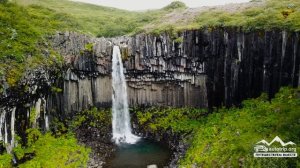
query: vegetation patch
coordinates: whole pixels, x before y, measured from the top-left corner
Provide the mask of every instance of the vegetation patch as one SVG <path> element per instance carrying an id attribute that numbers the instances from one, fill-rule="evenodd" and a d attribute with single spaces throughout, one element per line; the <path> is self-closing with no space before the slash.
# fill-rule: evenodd
<path id="1" fill-rule="evenodd" d="M 98 36 L 111 37 L 125 35 L 131 35 L 143 32 L 154 33 L 162 33 L 170 26 L 174 27 L 176 31 L 180 31 L 190 29 L 215 28 L 234 27 L 243 29 L 244 31 L 267 30 L 278 29 L 294 31 L 300 31 L 300 2 L 297 0 L 267 0 L 264 2 L 260 2 L 262 6 L 253 5 L 252 7 L 251 3 L 259 3 L 255 1 L 250 2 L 248 7 L 242 10 L 236 9 L 233 11 L 227 7 L 217 7 L 204 9 L 192 14 L 192 18 L 180 17 L 186 13 L 181 9 L 189 10 L 184 3 L 177 1 L 172 2 L 171 4 L 161 9 L 139 12 L 122 10 L 118 9 L 64 0 L 46 0 L 42 1 L 36 0 L 17 0 L 17 3 L 27 6 L 35 5 L 34 7 L 42 8 L 43 7 L 49 10 L 53 13 L 60 13 L 66 16 L 68 25 L 73 24 L 72 28 L 80 32 Z M 176 17 L 189 20 L 189 22 L 183 22 L 180 20 L 173 22 L 169 22 L 169 18 L 176 19 Z M 7 31 L 12 39 L 18 31 L 15 32 L 13 28 L 5 31 Z M 176 13 L 175 17 L 169 17 Z M 56 18 L 61 19 L 61 17 Z"/>
<path id="2" fill-rule="evenodd" d="M 179 1 L 173 1 L 173 2 L 162 9 L 167 10 L 181 9 L 185 9 L 188 8 L 183 2 Z"/>
<path id="3" fill-rule="evenodd" d="M 95 107 L 92 108 L 88 110 L 85 110 L 75 115 L 73 119 L 69 122 L 72 122 L 68 125 L 70 125 L 70 129 L 75 130 L 73 129 L 77 129 L 81 127 L 93 127 L 97 128 L 102 129 L 105 127 L 110 127 L 111 125 L 111 110 L 107 109 L 98 109 Z M 102 133 L 106 133 L 108 132 L 104 132 Z"/>
<path id="4" fill-rule="evenodd" d="M 175 133 L 188 133 L 196 129 L 199 125 L 198 120 L 202 117 L 207 114 L 207 110 L 203 109 L 189 108 L 150 108 L 148 109 L 132 109 L 132 112 L 136 115 L 138 123 L 144 127 L 146 131 L 147 130 L 153 133 L 159 130 L 163 132 L 167 130 L 170 130 Z"/>
<path id="5" fill-rule="evenodd" d="M 285 141 L 292 141 L 296 144 L 300 144 L 300 125 L 299 121 L 300 117 L 300 106 L 299 89 L 282 88 L 273 100 L 268 101 L 266 94 L 264 94 L 258 98 L 244 101 L 242 108 L 218 109 L 206 117 L 201 118 L 198 122 L 198 127 L 193 139 L 189 140 L 191 145 L 188 150 L 185 157 L 181 160 L 180 164 L 184 167 L 223 167 L 237 167 L 241 166 L 248 167 L 300 167 L 300 162 L 299 158 L 270 158 L 266 159 L 253 157 L 254 149 L 254 145 L 259 141 L 263 139 L 270 141 L 277 136 L 281 137 Z M 297 150 L 298 152 L 300 150 L 300 146 L 298 145 Z"/>
<path id="6" fill-rule="evenodd" d="M 72 30 L 72 27 L 76 27 L 74 22 L 68 19 L 66 15 L 55 12 L 52 10 L 37 6 L 24 7 L 11 3 L 0 3 L 0 51 L 0 77 L 5 76 L 7 83 L 11 86 L 16 86 L 18 82 L 23 76 L 24 71 L 30 69 L 40 66 L 46 67 L 51 66 L 55 63 L 61 63 L 61 57 L 53 51 L 49 42 L 46 37 L 52 34 L 57 30 Z"/>
<path id="7" fill-rule="evenodd" d="M 242 11 L 232 12 L 221 10 L 216 9 L 216 10 L 205 11 L 198 16 L 195 21 L 198 28 L 217 27 L 234 27 L 241 28 L 245 31 L 266 30 L 278 29 L 285 30 L 296 31 L 300 31 L 300 2 L 297 0 L 267 0 L 265 5 L 260 7 L 250 8 Z"/>
<path id="8" fill-rule="evenodd" d="M 19 163 L 18 167 L 22 168 L 43 167 L 86 167 L 89 157 L 90 149 L 85 147 L 78 144 L 76 139 L 73 135 L 69 134 L 55 138 L 51 133 L 42 134 L 39 130 L 35 129 L 27 129 L 27 141 L 26 145 L 22 145 L 18 142 L 18 146 L 13 149 L 14 154 Z M 11 165 L 12 161 L 12 156 L 9 154 L 0 155 L 0 167 L 6 167 L 4 168 L 14 167 Z"/>
<path id="9" fill-rule="evenodd" d="M 89 43 L 85 45 L 85 50 L 89 52 L 92 52 L 93 50 L 93 45 L 95 44 L 91 43 Z"/>
<path id="10" fill-rule="evenodd" d="M 54 93 L 62 93 L 63 91 L 64 90 L 58 87 L 52 86 L 51 88 L 51 92 Z"/>
<path id="11" fill-rule="evenodd" d="M 55 13 L 59 12 L 71 16 L 71 20 L 79 24 L 76 27 L 80 32 L 100 37 L 111 37 L 131 34 L 142 31 L 143 26 L 151 22 L 160 18 L 160 17 L 165 14 L 169 12 L 165 10 L 154 10 L 142 12 L 129 11 L 108 7 L 94 5 L 76 2 L 65 0 L 42 0 L 44 1 L 36 0 L 17 0 L 17 3 L 27 6 L 34 5 L 38 5 L 42 7 L 47 8 L 51 10 Z"/>

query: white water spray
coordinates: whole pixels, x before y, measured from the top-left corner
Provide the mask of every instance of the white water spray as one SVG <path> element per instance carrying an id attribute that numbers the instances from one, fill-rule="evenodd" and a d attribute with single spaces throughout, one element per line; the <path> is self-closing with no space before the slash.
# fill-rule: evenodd
<path id="1" fill-rule="evenodd" d="M 138 141 L 139 137 L 136 136 L 131 133 L 130 117 L 129 113 L 127 95 L 127 88 L 124 74 L 123 69 L 123 65 L 121 57 L 120 50 L 118 46 L 114 46 L 113 50 L 112 67 L 112 85 L 113 89 L 112 100 L 112 116 L 113 140 L 114 140 L 116 144 L 122 143 L 126 143 L 133 144 Z"/>
<path id="2" fill-rule="evenodd" d="M 43 103 L 43 108 L 44 106 L 43 111 L 44 123 L 45 121 L 44 125 L 45 123 L 44 127 L 45 125 L 45 131 L 48 131 L 49 129 L 49 118 L 47 114 L 46 108 L 46 104 L 47 102 L 45 98 L 42 99 Z"/>
<path id="3" fill-rule="evenodd" d="M 4 129 L 5 127 L 5 133 L 4 138 L 5 136 L 4 140 L 4 144 L 7 144 L 8 142 L 8 133 L 6 119 L 5 121 L 4 125 L 5 123 Z"/>
<path id="4" fill-rule="evenodd" d="M 12 110 L 11 117 L 11 127 L 10 125 L 11 133 L 11 140 L 9 146 L 8 144 L 6 148 L 8 153 L 11 153 L 13 149 L 15 146 L 15 114 L 16 108 L 15 106 Z"/>
<path id="5" fill-rule="evenodd" d="M 2 112 L 0 118 L 0 141 L 4 141 L 5 139 L 6 138 L 2 136 L 6 136 L 2 134 L 2 130 L 5 126 L 4 127 L 5 121 L 6 111 L 4 110 L 2 111 L 1 109 L 0 112 Z"/>

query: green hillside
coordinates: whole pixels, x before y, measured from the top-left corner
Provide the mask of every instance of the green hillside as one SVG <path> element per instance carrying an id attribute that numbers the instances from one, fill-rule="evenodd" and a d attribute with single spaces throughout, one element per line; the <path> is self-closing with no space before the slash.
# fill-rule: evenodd
<path id="1" fill-rule="evenodd" d="M 51 48 L 50 44 L 47 39 L 48 36 L 54 34 L 58 30 L 62 31 L 69 30 L 75 30 L 78 25 L 75 21 L 63 14 L 54 12 L 53 10 L 37 6 L 23 7 L 11 3 L 5 4 L 0 4 L 0 52 L 0 77 L 5 76 L 7 81 L 10 86 L 14 86 L 21 77 L 26 69 L 32 68 L 38 66 L 50 66 L 55 62 L 59 62 L 60 58 Z M 0 87 L 0 93 L 2 90 L 0 85 Z"/>
<path id="2" fill-rule="evenodd" d="M 247 31 L 267 29 L 285 29 L 295 31 L 300 31 L 300 1 L 296 0 L 277 0 L 255 1 L 251 1 L 250 3 L 241 5 L 229 5 L 214 7 L 207 7 L 192 9 L 188 9 L 183 3 L 175 1 L 169 5 L 161 9 L 141 12 L 136 12 L 117 9 L 113 8 L 63 0 L 17 0 L 17 3 L 27 6 L 32 4 L 51 9 L 57 12 L 67 14 L 79 23 L 77 29 L 82 32 L 98 36 L 104 36 L 109 37 L 128 34 L 134 34 L 140 32 L 148 32 L 168 30 L 171 27 L 177 30 L 190 29 L 196 29 L 208 27 L 240 27 Z"/>
<path id="3" fill-rule="evenodd" d="M 300 31 L 300 1 L 296 0 L 267 0 L 265 4 L 261 6 L 257 7 L 251 7 L 247 9 L 232 13 L 225 10 L 219 10 L 205 11 L 200 15 L 196 17 L 195 22 L 196 25 L 201 28 L 206 27 L 240 27 L 245 31 L 260 30 L 283 29 L 293 31 Z"/>
<path id="4" fill-rule="evenodd" d="M 144 25 L 156 20 L 162 16 L 170 11 L 169 8 L 160 10 L 156 10 L 141 12 L 135 12 L 123 10 L 118 9 L 109 7 L 99 6 L 65 0 L 42 0 L 44 1 L 36 0 L 17 0 L 17 3 L 23 5 L 27 6 L 32 4 L 41 6 L 52 10 L 56 12 L 66 14 L 74 19 L 78 24 L 77 30 L 81 32 L 93 35 L 109 37 L 123 35 L 132 33 L 140 31 Z"/>

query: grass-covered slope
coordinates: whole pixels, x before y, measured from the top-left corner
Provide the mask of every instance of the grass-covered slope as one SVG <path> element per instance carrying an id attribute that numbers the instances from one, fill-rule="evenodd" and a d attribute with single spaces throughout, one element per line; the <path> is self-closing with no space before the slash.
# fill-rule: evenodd
<path id="1" fill-rule="evenodd" d="M 268 30 L 277 29 L 295 31 L 300 31 L 300 0 L 266 0 L 266 4 L 265 2 L 264 5 L 253 7 L 235 12 L 230 12 L 230 9 L 225 10 L 219 9 L 214 9 L 203 12 L 199 16 L 195 18 L 195 22 L 193 24 L 200 28 L 207 27 L 241 27 L 244 31 L 263 30 Z"/>
<path id="2" fill-rule="evenodd" d="M 66 14 L 74 18 L 79 25 L 79 31 L 97 36 L 103 36 L 108 37 L 124 35 L 140 31 L 144 25 L 149 23 L 154 20 L 156 20 L 169 11 L 171 7 L 163 10 L 157 10 L 141 12 L 136 12 L 123 10 L 109 7 L 99 6 L 66 0 L 17 0 L 18 4 L 21 4 L 27 6 L 32 4 L 41 6 L 52 10 L 58 12 Z M 178 7 L 182 8 L 182 6 L 178 6 Z M 173 7 L 176 8 L 177 6 Z"/>
<path id="3" fill-rule="evenodd" d="M 37 46 L 38 43 L 44 43 L 42 37 L 49 35 L 60 29 L 61 30 L 71 29 L 74 26 L 70 20 L 65 15 L 54 12 L 52 10 L 36 6 L 26 7 L 28 8 L 21 7 L 10 3 L 8 4 L 0 4 L 0 33 L 0 40 L 1 38 L 0 48 L 1 52 L 0 56 L 0 60 L 12 58 L 20 62 L 24 60 L 28 56 L 32 56 L 41 55 L 41 50 Z M 40 44 L 40 46 L 45 47 L 46 44 Z"/>
<path id="4" fill-rule="evenodd" d="M 47 39 L 47 36 L 52 35 L 58 30 L 62 31 L 67 30 L 74 30 L 77 24 L 64 14 L 58 13 L 46 8 L 37 6 L 23 7 L 10 3 L 6 4 L 0 3 L 0 69 L 0 80 L 2 76 L 4 76 L 9 85 L 12 86 L 16 85 L 17 81 L 22 77 L 24 71 L 27 69 L 33 68 L 37 66 L 50 66 L 54 63 L 60 61 L 60 57 L 55 53 Z M 0 93 L 3 90 L 0 84 Z"/>
<path id="5" fill-rule="evenodd" d="M 173 12 L 164 16 L 160 19 L 154 21 L 145 27 L 147 31 L 162 31 L 167 29 L 174 28 L 177 30 L 198 29 L 209 28 L 207 29 L 224 28 L 237 28 L 247 32 L 250 31 L 259 31 L 279 29 L 280 30 L 296 31 L 300 31 L 300 1 L 296 0 L 263 0 L 259 1 L 253 1 L 248 3 L 240 4 L 230 4 L 222 6 L 210 7 L 204 7 Z"/>
<path id="6" fill-rule="evenodd" d="M 254 147 L 257 142 L 264 139 L 270 142 L 278 135 L 284 142 L 292 141 L 297 144 L 297 151 L 300 152 L 300 112 L 300 89 L 282 88 L 275 98 L 270 101 L 267 100 L 267 97 L 264 93 L 261 97 L 244 101 L 241 108 L 219 109 L 208 115 L 203 110 L 189 109 L 172 109 L 158 110 L 152 109 L 146 112 L 141 110 L 137 112 L 138 121 L 147 129 L 154 132 L 158 130 L 162 131 L 171 130 L 177 133 L 187 133 L 192 132 L 192 138 L 188 138 L 189 147 L 184 158 L 180 160 L 180 165 L 187 168 L 194 167 L 237 167 L 241 166 L 246 167 L 300 167 L 300 158 L 271 158 L 265 159 L 253 157 Z"/>
<path id="7" fill-rule="evenodd" d="M 50 167 L 48 168 L 61 167 L 71 168 L 78 167 L 87 167 L 87 163 L 89 159 L 89 154 L 91 150 L 85 147 L 78 144 L 76 139 L 73 135 L 69 134 L 58 137 L 51 136 L 51 133 L 41 134 L 41 132 L 36 129 L 28 129 L 27 132 L 27 144 L 25 145 L 18 144 L 13 150 L 16 160 L 17 158 L 18 163 L 17 167 L 24 168 L 29 168 Z M 8 168 L 13 167 L 12 162 L 12 155 L 4 153 L 0 155 L 0 168 Z"/>
<path id="8" fill-rule="evenodd" d="M 297 144 L 300 144 L 300 112 L 300 106 L 299 89 L 293 89 L 283 88 L 270 103 L 267 99 L 267 96 L 263 94 L 262 96 L 256 99 L 247 100 L 243 102 L 243 108 L 220 109 L 206 118 L 199 120 L 201 124 L 195 133 L 195 136 L 187 153 L 186 157 L 182 160 L 181 164 L 189 167 L 194 164 L 201 166 L 212 166 L 231 165 L 235 167 L 241 164 L 247 167 L 300 167 L 300 162 L 299 158 L 291 159 L 267 159 L 253 158 L 253 148 L 256 143 L 263 139 L 270 141 L 277 136 L 281 137 L 285 142 L 293 141 Z M 298 153 L 300 149 L 300 146 L 298 145 Z"/>
<path id="9" fill-rule="evenodd" d="M 246 31 L 257 30 L 284 29 L 294 31 L 300 31 L 300 2 L 297 0 L 266 0 L 261 2 L 253 1 L 249 3 L 239 4 L 231 4 L 223 6 L 209 7 L 201 7 L 192 9 L 188 9 L 183 3 L 176 1 L 161 9 L 139 12 L 129 11 L 106 7 L 87 4 L 65 0 L 17 0 L 18 4 L 22 4 L 26 6 L 32 4 L 39 5 L 54 10 L 54 11 L 70 15 L 78 22 L 78 29 L 85 33 L 88 33 L 99 36 L 114 36 L 130 34 L 141 32 L 163 31 L 171 27 L 177 30 L 208 28 L 225 27 L 239 27 Z"/>

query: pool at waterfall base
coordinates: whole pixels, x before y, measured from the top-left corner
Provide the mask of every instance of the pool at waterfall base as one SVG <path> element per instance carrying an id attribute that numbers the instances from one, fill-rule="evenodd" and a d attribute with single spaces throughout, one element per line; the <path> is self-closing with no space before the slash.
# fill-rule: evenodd
<path id="1" fill-rule="evenodd" d="M 171 152 L 169 148 L 165 145 L 154 141 L 153 140 L 145 139 L 141 138 L 137 143 L 133 144 L 129 144 L 123 143 L 118 145 L 117 149 L 113 155 L 107 162 L 105 166 L 105 168 L 147 168 L 148 165 L 155 165 L 159 168 L 164 168 L 162 167 L 167 166 L 170 160 L 171 156 Z"/>
<path id="2" fill-rule="evenodd" d="M 117 145 L 117 149 L 111 158 L 107 162 L 106 168 L 147 168 L 148 165 L 157 165 L 155 167 L 162 167 L 167 166 L 169 161 L 170 155 L 170 150 L 165 146 L 159 143 L 149 140 L 141 138 L 132 134 L 132 130 L 130 122 L 130 118 L 128 100 L 126 79 L 125 78 L 123 66 L 122 59 L 119 46 L 113 46 L 112 65 L 112 86 L 113 90 L 112 99 L 112 128 L 113 142 Z"/>

